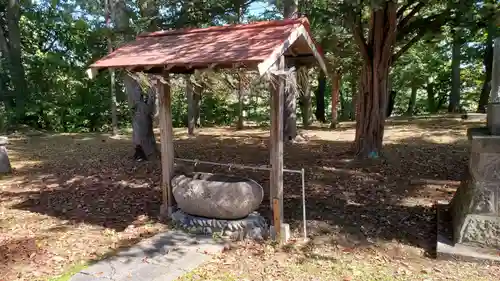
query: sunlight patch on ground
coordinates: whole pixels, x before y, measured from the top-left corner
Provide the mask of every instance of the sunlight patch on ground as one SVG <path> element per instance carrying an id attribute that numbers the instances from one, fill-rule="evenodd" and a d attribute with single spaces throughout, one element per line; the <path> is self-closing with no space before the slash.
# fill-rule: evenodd
<path id="1" fill-rule="evenodd" d="M 357 161 L 349 151 L 355 133 L 353 123 L 341 124 L 340 129 L 332 130 L 320 126 L 310 130 L 299 130 L 302 135 L 310 136 L 310 140 L 299 144 L 285 144 L 285 167 L 306 167 L 307 212 L 311 238 L 319 243 L 299 249 L 279 249 L 266 244 L 240 244 L 212 263 L 190 275 L 192 280 L 259 280 L 263 279 L 300 280 L 439 280 L 450 277 L 457 280 L 499 280 L 500 268 L 471 265 L 467 263 L 448 263 L 430 259 L 423 255 L 434 236 L 432 203 L 437 198 L 451 198 L 454 188 L 443 185 L 409 184 L 411 178 L 459 180 L 467 159 L 465 131 L 469 125 L 456 120 L 445 121 L 388 123 L 385 135 L 384 158 L 376 161 Z M 133 150 L 128 134 L 113 139 L 107 134 L 63 134 L 14 137 L 8 146 L 15 174 L 0 179 L 0 248 L 17 250 L 3 251 L 15 261 L 0 268 L 0 279 L 17 280 L 35 280 L 57 275 L 77 264 L 94 259 L 169 228 L 158 217 L 162 195 L 158 188 L 161 176 L 159 160 L 138 163 L 132 160 Z M 267 128 L 246 129 L 241 131 L 225 128 L 195 128 L 196 137 L 187 138 L 187 128 L 174 128 L 176 151 L 184 158 L 210 159 L 217 162 L 268 165 L 269 152 L 266 146 L 269 135 Z M 296 235 L 300 237 L 301 213 L 301 177 L 285 176 L 286 215 Z M 238 171 L 262 184 L 268 193 L 269 174 Z M 320 222 L 331 225 L 332 233 L 322 234 L 312 226 Z M 37 248 L 26 248 L 22 255 L 17 255 L 24 240 Z M 344 237 L 357 237 L 356 242 L 342 243 Z M 320 235 L 326 235 L 327 242 L 318 241 Z M 333 235 L 334 230 L 344 235 Z"/>

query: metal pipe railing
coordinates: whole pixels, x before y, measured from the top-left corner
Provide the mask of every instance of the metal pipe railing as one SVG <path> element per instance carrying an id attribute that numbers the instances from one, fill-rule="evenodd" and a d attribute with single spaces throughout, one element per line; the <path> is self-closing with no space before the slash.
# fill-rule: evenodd
<path id="1" fill-rule="evenodd" d="M 210 165 L 227 167 L 231 169 L 232 168 L 242 169 L 261 170 L 270 171 L 272 167 L 266 166 L 250 166 L 238 164 L 227 163 L 227 164 L 208 161 L 205 161 L 194 159 L 173 158 L 175 160 L 183 162 L 188 162 L 196 164 L 194 165 L 201 164 L 205 164 Z M 302 170 L 283 169 L 283 172 L 294 173 L 301 174 Z"/>
<path id="2" fill-rule="evenodd" d="M 273 169 L 268 166 L 251 166 L 238 164 L 228 163 L 221 163 L 208 161 L 204 161 L 196 159 L 173 158 L 174 160 L 184 162 L 192 163 L 196 166 L 196 165 L 201 164 L 217 166 L 226 167 L 230 170 L 233 168 L 240 169 L 247 169 L 257 171 L 269 171 Z M 306 213 L 306 206 L 305 183 L 305 171 L 303 167 L 301 170 L 283 169 L 283 172 L 290 173 L 301 174 L 302 192 L 302 196 L 303 226 L 303 232 L 304 240 L 307 240 Z"/>

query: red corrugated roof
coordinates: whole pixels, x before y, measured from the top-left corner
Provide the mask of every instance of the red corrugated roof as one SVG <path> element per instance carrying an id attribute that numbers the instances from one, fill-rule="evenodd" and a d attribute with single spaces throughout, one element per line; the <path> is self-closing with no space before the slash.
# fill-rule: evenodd
<path id="1" fill-rule="evenodd" d="M 310 35 L 309 21 L 305 18 L 277 21 L 266 21 L 244 24 L 192 29 L 182 29 L 149 33 L 137 36 L 136 40 L 121 47 L 91 65 L 92 68 L 155 66 L 167 65 L 171 67 L 178 66 L 196 67 L 213 64 L 242 63 L 259 63 L 270 57 L 289 37 L 292 32 L 301 26 L 305 27 L 306 31 Z M 318 45 L 313 41 L 320 54 Z"/>

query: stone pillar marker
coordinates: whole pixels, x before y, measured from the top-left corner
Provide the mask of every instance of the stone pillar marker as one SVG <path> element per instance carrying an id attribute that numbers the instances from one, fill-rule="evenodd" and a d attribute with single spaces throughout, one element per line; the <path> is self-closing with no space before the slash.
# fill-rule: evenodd
<path id="1" fill-rule="evenodd" d="M 491 249 L 500 249 L 500 38 L 495 38 L 494 43 L 494 58 L 490 97 L 487 113 L 487 127 L 481 128 L 469 128 L 468 135 L 470 142 L 470 154 L 469 161 L 465 176 L 452 201 L 450 206 L 453 228 L 453 239 L 456 244 Z"/>
<path id="2" fill-rule="evenodd" d="M 9 173 L 12 171 L 11 166 L 7 151 L 6 146 L 8 143 L 8 138 L 6 137 L 0 137 L 0 174 L 4 174 Z"/>

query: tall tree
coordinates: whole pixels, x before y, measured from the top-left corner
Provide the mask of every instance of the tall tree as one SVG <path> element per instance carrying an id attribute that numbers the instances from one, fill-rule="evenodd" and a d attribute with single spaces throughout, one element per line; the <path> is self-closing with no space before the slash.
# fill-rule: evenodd
<path id="1" fill-rule="evenodd" d="M 414 114 L 416 101 L 417 93 L 418 89 L 418 85 L 415 84 L 417 83 L 412 83 L 411 86 L 411 93 L 410 98 L 408 102 L 408 106 L 407 110 L 405 114 L 408 116 L 412 116 Z"/>
<path id="2" fill-rule="evenodd" d="M 491 88 L 493 61 L 493 39 L 500 34 L 498 27 L 500 23 L 500 2 L 493 0 L 487 0 L 480 10 L 480 16 L 475 24 L 485 24 L 485 30 L 487 34 L 486 40 L 484 44 L 483 63 L 485 72 L 484 73 L 484 77 L 483 84 L 478 104 L 477 112 L 485 112 L 489 100 L 489 96 Z"/>
<path id="3" fill-rule="evenodd" d="M 456 31 L 453 34 L 452 48 L 451 71 L 451 90 L 450 94 L 448 112 L 460 112 L 460 102 L 461 82 L 461 78 L 460 74 L 461 72 L 460 68 L 461 60 L 461 48 L 463 43 L 461 37 L 460 32 Z"/>
<path id="4" fill-rule="evenodd" d="M 332 76 L 332 86 L 331 107 L 331 121 L 330 128 L 336 128 L 338 121 L 338 116 L 337 105 L 339 100 L 340 94 L 340 90 L 342 78 L 342 75 L 340 71 L 335 71 Z"/>
<path id="5" fill-rule="evenodd" d="M 300 103 L 299 102 L 300 107 L 302 116 L 302 124 L 303 128 L 308 128 L 311 122 L 312 103 L 312 99 L 309 78 L 309 73 L 307 67 L 299 67 L 297 74 L 297 78 L 299 91 L 300 97 L 299 95 Z"/>
<path id="6" fill-rule="evenodd" d="M 296 116 L 297 104 L 296 100 L 295 91 L 292 91 L 293 87 L 284 87 L 286 88 L 285 92 L 283 114 L 284 125 L 283 138 L 286 140 L 291 140 L 295 138 L 297 134 L 297 125 Z M 284 18 L 294 18 L 298 17 L 298 9 L 297 0 L 284 0 L 283 12 Z M 302 68 L 299 72 L 303 72 Z M 293 74 L 297 76 L 297 73 Z M 302 85 L 304 83 L 299 83 Z"/>
<path id="7" fill-rule="evenodd" d="M 112 134 L 117 136 L 118 132 L 118 123 L 117 110 L 116 87 L 116 74 L 114 69 L 110 69 L 110 90 L 111 106 L 112 128 Z M 111 0 L 104 0 L 105 8 L 106 26 L 108 30 L 107 38 L 107 42 L 108 52 L 110 53 L 113 51 L 113 47 L 111 31 L 111 15 L 110 2 Z"/>
<path id="8" fill-rule="evenodd" d="M 330 98 L 332 106 L 331 119 L 331 127 L 335 127 L 337 122 L 337 105 L 340 98 L 340 94 L 343 80 L 348 80 L 357 79 L 360 67 L 359 53 L 355 44 L 353 44 L 351 36 L 349 36 L 349 29 L 343 26 L 344 17 L 334 17 L 337 6 L 327 1 L 300 1 L 299 10 L 308 16 L 311 24 L 311 29 L 316 39 L 320 44 L 321 48 L 325 54 L 329 72 L 328 76 L 331 87 Z M 344 93 L 342 97 L 343 106 L 347 102 L 352 103 L 352 95 L 349 102 L 348 94 Z M 353 79 L 337 79 L 341 77 L 346 78 L 350 77 Z M 351 107 L 342 106 L 344 110 Z M 342 115 L 346 115 L 344 111 Z"/>
<path id="9" fill-rule="evenodd" d="M 156 142 L 153 130 L 153 117 L 155 113 L 156 95 L 156 91 L 152 82 L 146 75 L 133 75 L 125 72 L 122 77 L 126 90 L 130 107 L 132 110 L 132 129 L 133 127 L 132 139 L 135 146 L 135 158 L 139 160 L 146 159 L 157 152 Z M 113 19 L 115 27 L 115 31 L 121 35 L 126 42 L 133 38 L 133 32 L 130 27 L 129 18 L 130 11 L 125 0 L 114 0 L 111 6 Z M 152 31 L 158 28 L 157 21 L 151 19 L 158 18 L 158 7 L 154 5 L 157 1 L 140 1 L 139 11 L 143 19 L 147 19 L 146 30 Z"/>
<path id="10" fill-rule="evenodd" d="M 9 0 L 7 1 L 3 1 L 0 5 L 0 13 L 3 14 L 0 20 L 0 50 L 3 56 L 6 60 L 8 64 L 8 68 L 12 83 L 13 89 L 9 99 L 10 103 L 15 109 L 15 118 L 14 122 L 20 122 L 25 114 L 25 100 L 29 91 L 22 59 L 22 53 L 20 27 L 19 27 L 21 15 L 21 8 L 18 0 Z"/>
<path id="11" fill-rule="evenodd" d="M 315 116 L 317 120 L 323 123 L 327 122 L 326 121 L 325 112 L 325 100 L 326 80 L 326 76 L 324 72 L 320 71 L 318 75 L 318 86 L 315 92 L 315 97 L 316 105 Z"/>
<path id="12" fill-rule="evenodd" d="M 354 146 L 356 153 L 360 156 L 378 157 L 381 150 L 385 123 L 388 92 L 387 86 L 389 70 L 393 63 L 415 43 L 423 37 L 427 31 L 439 29 L 448 17 L 448 13 L 439 6 L 433 6 L 432 0 L 427 2 L 405 1 L 400 3 L 391 0 L 387 1 L 372 1 L 369 10 L 368 30 L 365 32 L 363 21 L 364 4 L 341 5 L 342 14 L 346 15 L 352 30 L 354 39 L 360 50 L 363 61 L 360 90 L 357 100 L 356 129 L 356 134 Z M 432 9 L 423 9 L 427 7 L 432 7 Z"/>
<path id="13" fill-rule="evenodd" d="M 492 27 L 488 29 L 487 39 L 485 43 L 485 46 L 483 62 L 485 70 L 483 84 L 478 104 L 477 112 L 485 113 L 487 104 L 488 104 L 491 87 L 492 72 L 493 64 L 493 37 L 494 31 Z"/>

